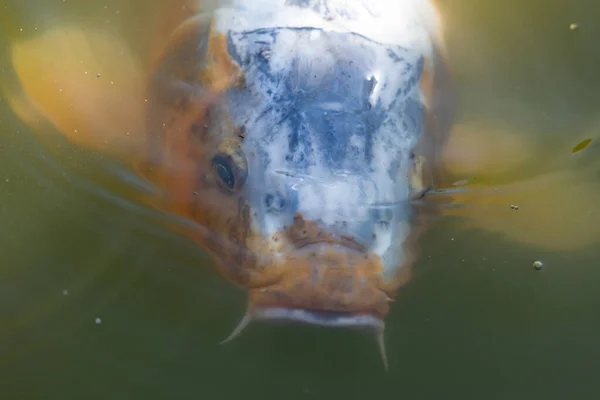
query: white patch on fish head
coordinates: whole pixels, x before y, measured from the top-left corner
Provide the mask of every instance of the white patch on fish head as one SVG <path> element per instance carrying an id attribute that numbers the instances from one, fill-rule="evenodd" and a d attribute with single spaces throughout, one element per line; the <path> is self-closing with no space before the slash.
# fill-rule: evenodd
<path id="1" fill-rule="evenodd" d="M 424 63 L 428 63 L 432 45 L 431 32 L 437 28 L 436 14 L 427 0 L 388 1 L 308 0 L 228 0 L 229 6 L 215 11 L 215 29 L 228 37 L 230 55 L 244 70 L 246 87 L 242 90 L 234 89 L 229 94 L 231 114 L 235 124 L 245 127 L 244 152 L 256 155 L 249 158 L 249 178 L 245 189 L 252 208 L 253 223 L 266 240 L 290 225 L 297 213 L 322 225 L 325 230 L 350 237 L 381 257 L 385 267 L 385 274 L 394 275 L 403 263 L 403 245 L 409 233 L 411 216 L 408 170 L 411 166 L 411 152 L 423 133 L 425 104 L 420 81 Z"/>

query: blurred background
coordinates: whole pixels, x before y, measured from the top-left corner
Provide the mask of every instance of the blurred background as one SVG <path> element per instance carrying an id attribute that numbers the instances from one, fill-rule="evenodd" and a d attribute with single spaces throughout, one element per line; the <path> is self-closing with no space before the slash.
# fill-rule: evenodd
<path id="1" fill-rule="evenodd" d="M 485 148 L 499 136 L 523 138 L 499 157 L 485 149 L 463 164 L 459 150 L 450 162 L 464 179 L 496 185 L 523 182 L 515 195 L 516 213 L 505 203 L 500 211 L 442 218 L 422 237 L 421 254 L 412 279 L 392 305 L 386 335 L 390 372 L 384 373 L 374 339 L 352 332 L 293 326 L 252 325 L 237 341 L 219 346 L 245 312 L 245 294 L 219 277 L 205 254 L 189 241 L 165 229 L 160 215 L 134 200 L 144 184 L 113 158 L 75 146 L 58 135 L 45 134 L 46 141 L 14 114 L 19 85 L 9 54 L 14 46 L 62 24 L 104 30 L 121 38 L 141 60 L 147 59 L 150 25 L 156 23 L 160 0 L 6 0 L 0 6 L 0 81 L 4 91 L 0 100 L 0 399 L 16 399 L 339 399 L 392 398 L 415 399 L 588 399 L 600 393 L 600 344 L 597 333 L 600 328 L 600 252 L 596 244 L 600 216 L 600 149 L 595 141 L 600 131 L 600 46 L 600 4 L 592 0 L 439 1 L 452 65 L 459 92 L 458 131 Z M 572 149 L 585 138 L 593 139 L 588 147 L 574 154 Z M 543 262 L 542 270 L 533 269 L 535 259 Z"/>

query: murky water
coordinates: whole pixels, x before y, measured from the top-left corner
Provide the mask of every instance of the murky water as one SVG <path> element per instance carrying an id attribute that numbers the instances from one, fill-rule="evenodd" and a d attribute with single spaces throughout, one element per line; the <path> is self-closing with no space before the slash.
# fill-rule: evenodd
<path id="1" fill-rule="evenodd" d="M 508 399 L 593 398 L 600 390 L 595 376 L 600 372 L 599 313 L 600 256 L 590 226 L 600 222 L 592 195 L 597 194 L 599 146 L 592 145 L 575 156 L 570 149 L 586 137 L 597 138 L 600 128 L 599 66 L 600 6 L 592 0 L 483 2 L 472 0 L 442 2 L 452 61 L 461 95 L 459 123 L 486 131 L 506 131 L 527 137 L 531 145 L 519 167 L 507 173 L 484 176 L 491 182 L 509 182 L 557 171 L 569 178 L 552 180 L 515 213 L 498 216 L 523 225 L 525 236 L 500 224 L 496 232 L 465 230 L 456 218 L 441 219 L 422 240 L 422 254 L 412 281 L 399 295 L 388 318 L 387 341 L 391 372 L 384 374 L 374 340 L 356 333 L 292 326 L 274 327 L 255 324 L 241 338 L 225 346 L 219 346 L 246 309 L 244 294 L 224 281 L 213 270 L 205 254 L 184 239 L 162 228 L 160 216 L 135 202 L 130 183 L 120 180 L 125 171 L 110 159 L 83 151 L 57 137 L 51 150 L 42 146 L 36 135 L 14 116 L 4 96 L 0 106 L 0 399 L 136 399 L 140 398 L 282 399 L 307 398 Z M 144 37 L 154 1 L 6 1 L 0 14 L 3 54 L 11 43 L 56 24 L 76 21 L 103 26 L 119 33 L 143 52 Z M 586 246 L 534 246 L 548 231 L 556 231 L 565 243 L 586 242 Z M 7 61 L 0 65 L 1 80 L 16 85 Z M 542 260 L 545 268 L 535 272 L 532 261 Z M 551 195 L 560 208 L 545 207 Z M 579 30 L 569 30 L 570 23 L 578 23 Z"/>

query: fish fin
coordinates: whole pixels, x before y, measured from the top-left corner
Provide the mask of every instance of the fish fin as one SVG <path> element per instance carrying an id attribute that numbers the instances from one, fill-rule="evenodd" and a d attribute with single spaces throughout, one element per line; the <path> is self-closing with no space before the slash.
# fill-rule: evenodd
<path id="1" fill-rule="evenodd" d="M 446 205 L 442 207 L 442 215 L 457 216 L 462 227 L 497 234 L 512 242 L 554 251 L 575 251 L 600 241 L 600 215 L 596 215 L 597 204 L 600 204 L 600 185 L 594 175 L 598 175 L 597 166 L 585 170 L 572 159 L 556 155 L 560 162 L 539 163 L 540 145 L 531 136 L 508 130 L 493 130 L 477 124 L 468 125 L 458 124 L 454 129 L 443 150 L 442 159 L 447 175 L 458 187 L 441 196 Z M 569 144 L 565 149 L 565 155 L 572 155 Z"/>
<path id="2" fill-rule="evenodd" d="M 459 180 L 473 181 L 474 180 L 495 183 L 514 177 L 514 173 L 518 170 L 523 178 L 522 172 L 535 163 L 535 154 L 539 154 L 539 149 L 535 149 L 533 140 L 517 132 L 509 130 L 493 129 L 477 123 L 457 124 L 453 129 L 452 133 L 444 144 L 439 160 L 445 171 L 447 178 L 442 187 L 450 186 Z"/>
<path id="3" fill-rule="evenodd" d="M 452 194 L 452 202 L 459 207 L 446 209 L 445 214 L 459 216 L 463 227 L 498 234 L 510 241 L 551 251 L 574 251 L 590 246 L 600 241 L 600 214 L 597 209 L 600 199 L 600 184 L 592 177 L 580 174 L 573 170 L 565 170 L 545 174 L 513 183 L 494 186 L 477 184 L 470 187 L 465 192 Z"/>
<path id="4" fill-rule="evenodd" d="M 44 118 L 40 111 L 30 102 L 24 93 L 14 93 L 3 84 L 2 91 L 13 113 L 24 123 L 31 128 L 37 131 L 43 127 Z"/>
<path id="5" fill-rule="evenodd" d="M 38 128 L 43 121 L 49 122 L 70 141 L 78 145 L 101 150 L 106 153 L 129 155 L 139 150 L 144 140 L 144 94 L 145 78 L 142 67 L 122 38 L 107 32 L 96 31 L 90 28 L 60 27 L 52 29 L 32 38 L 14 43 L 10 52 L 12 64 L 21 86 L 22 94 L 11 96 L 16 100 L 10 103 L 17 115 L 32 128 Z M 49 131 L 36 129 L 36 133 L 45 133 Z"/>

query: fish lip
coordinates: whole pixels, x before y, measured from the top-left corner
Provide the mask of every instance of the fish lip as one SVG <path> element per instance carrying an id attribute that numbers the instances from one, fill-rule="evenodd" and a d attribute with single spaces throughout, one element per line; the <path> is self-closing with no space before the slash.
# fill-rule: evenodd
<path id="1" fill-rule="evenodd" d="M 354 251 L 365 254 L 368 253 L 368 248 L 349 236 L 343 236 L 335 237 L 331 236 L 327 238 L 303 238 L 290 241 L 296 250 L 304 250 L 312 248 L 317 248 L 324 245 L 335 246 L 350 251 Z"/>
<path id="2" fill-rule="evenodd" d="M 321 310 L 315 310 L 299 308 L 275 307 L 262 307 L 252 309 L 252 319 L 269 322 L 292 322 L 324 327 L 343 328 L 349 328 L 369 333 L 379 334 L 383 332 L 385 327 L 384 320 L 369 313 L 361 313 L 357 314 L 348 312 L 341 312 Z"/>

